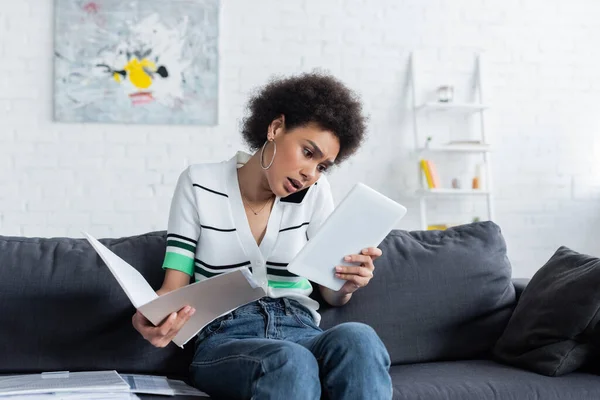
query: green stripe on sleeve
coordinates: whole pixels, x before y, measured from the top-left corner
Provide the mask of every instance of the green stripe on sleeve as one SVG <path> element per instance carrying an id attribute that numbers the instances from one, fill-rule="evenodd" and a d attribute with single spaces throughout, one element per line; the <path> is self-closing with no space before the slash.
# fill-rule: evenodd
<path id="1" fill-rule="evenodd" d="M 303 279 L 297 282 L 277 281 L 269 280 L 268 285 L 273 288 L 282 289 L 300 289 L 305 290 L 311 288 L 311 285 L 307 279 Z"/>
<path id="2" fill-rule="evenodd" d="M 187 274 L 193 277 L 194 267 L 194 259 L 177 253 L 170 252 L 166 252 L 165 258 L 163 264 L 163 269 L 167 269 L 166 268 L 178 270 Z"/>
<path id="3" fill-rule="evenodd" d="M 193 253 L 195 253 L 195 246 L 191 245 L 175 240 L 168 240 L 166 244 L 168 245 L 166 246 L 171 246 L 176 247 L 187 250 Z"/>

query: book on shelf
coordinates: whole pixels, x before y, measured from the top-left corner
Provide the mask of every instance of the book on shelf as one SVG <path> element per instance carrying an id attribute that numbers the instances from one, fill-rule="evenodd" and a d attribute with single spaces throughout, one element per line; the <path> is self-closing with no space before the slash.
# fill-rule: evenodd
<path id="1" fill-rule="evenodd" d="M 426 181 L 429 189 L 438 188 L 440 187 L 440 181 L 436 166 L 431 160 L 422 159 L 420 162 L 421 168 L 425 176 Z"/>

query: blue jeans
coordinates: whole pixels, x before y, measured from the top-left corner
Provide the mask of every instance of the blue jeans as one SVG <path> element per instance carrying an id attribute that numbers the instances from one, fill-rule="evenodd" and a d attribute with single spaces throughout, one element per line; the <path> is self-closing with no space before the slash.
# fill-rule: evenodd
<path id="1" fill-rule="evenodd" d="M 392 385 L 389 373 L 390 359 L 386 348 L 373 329 L 367 325 L 359 323 L 344 323 L 325 331 L 316 326 L 309 311 L 297 302 L 286 298 L 273 299 L 267 297 L 241 307 L 206 326 L 197 336 L 195 356 L 190 368 L 192 384 L 214 398 L 239 399 L 269 399 L 284 400 L 329 398 L 334 399 L 371 399 L 376 400 L 392 398 Z"/>

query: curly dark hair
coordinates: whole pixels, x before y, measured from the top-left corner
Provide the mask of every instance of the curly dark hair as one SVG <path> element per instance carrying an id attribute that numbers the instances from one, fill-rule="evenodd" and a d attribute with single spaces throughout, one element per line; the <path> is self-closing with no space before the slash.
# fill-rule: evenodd
<path id="1" fill-rule="evenodd" d="M 263 87 L 250 98 L 247 108 L 249 114 L 242 121 L 242 134 L 245 141 L 252 150 L 258 150 L 265 142 L 267 135 L 267 130 L 272 121 L 282 114 L 285 116 L 285 128 L 289 130 L 312 123 L 316 124 L 322 129 L 331 131 L 338 139 L 340 143 L 340 150 L 335 163 L 340 163 L 356 152 L 364 140 L 366 128 L 366 117 L 362 115 L 362 106 L 357 95 L 349 89 L 341 82 L 332 76 L 324 73 L 313 72 L 285 78 L 272 78 L 268 84 Z"/>

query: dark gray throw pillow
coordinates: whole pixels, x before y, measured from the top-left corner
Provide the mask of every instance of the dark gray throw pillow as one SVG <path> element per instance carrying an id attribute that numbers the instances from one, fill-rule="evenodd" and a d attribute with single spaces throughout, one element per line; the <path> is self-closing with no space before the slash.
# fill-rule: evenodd
<path id="1" fill-rule="evenodd" d="M 599 321 L 600 299 L 600 259 L 574 251 L 562 245 L 550 259 L 533 277 L 525 289 L 504 332 L 494 347 L 493 354 L 498 361 L 533 371 L 548 376 L 558 376 L 566 374 L 582 367 L 589 361 L 593 354 L 593 331 Z"/>
<path id="2" fill-rule="evenodd" d="M 488 357 L 494 345 L 504 330 L 515 306 L 515 290 L 511 280 L 511 266 L 507 256 L 506 244 L 499 226 L 492 222 L 486 221 L 454 227 L 446 230 L 416 231 L 393 230 L 380 245 L 383 255 L 375 261 L 374 277 L 366 287 L 357 291 L 350 302 L 342 307 L 328 307 L 323 301 L 320 311 L 323 317 L 321 327 L 325 329 L 347 321 L 363 322 L 374 328 L 388 349 L 393 364 L 400 364 Z"/>

